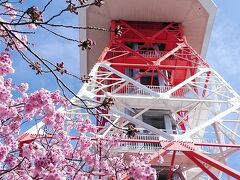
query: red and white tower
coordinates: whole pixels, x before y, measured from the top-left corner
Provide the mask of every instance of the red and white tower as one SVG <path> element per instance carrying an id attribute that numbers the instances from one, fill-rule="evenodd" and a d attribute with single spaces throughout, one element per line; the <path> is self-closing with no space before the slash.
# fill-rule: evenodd
<path id="1" fill-rule="evenodd" d="M 240 172 L 228 165 L 228 158 L 240 149 L 240 111 L 240 97 L 232 88 L 217 72 L 212 69 L 204 59 L 207 49 L 216 10 L 215 4 L 210 0 L 105 0 L 105 4 L 100 8 L 91 6 L 80 13 L 80 25 L 85 26 L 94 26 L 114 29 L 119 26 L 122 28 L 122 35 L 117 38 L 113 32 L 108 33 L 100 31 L 88 30 L 80 34 L 82 40 L 88 37 L 97 41 L 97 45 L 90 51 L 81 53 L 81 75 L 89 74 L 91 81 L 84 84 L 78 94 L 80 98 L 86 100 L 85 104 L 92 107 L 96 106 L 96 102 L 102 103 L 108 94 L 116 100 L 110 109 L 96 108 L 94 112 L 96 120 L 96 125 L 101 127 L 98 133 L 102 137 L 122 131 L 115 127 L 126 128 L 129 123 L 134 124 L 140 132 L 129 140 L 123 132 L 120 146 L 114 151 L 132 154 L 142 152 L 154 155 L 151 161 L 152 166 L 156 168 L 160 179 L 170 179 L 174 177 L 180 179 L 202 179 L 207 178 L 218 179 L 231 178 L 240 179 Z M 68 113 L 80 113 L 84 115 L 89 114 L 74 108 Z M 164 163 L 159 163 L 159 156 L 164 157 Z M 78 99 L 73 99 L 75 103 L 81 104 Z M 123 179 L 131 178 L 124 175 Z"/>
<path id="2" fill-rule="evenodd" d="M 228 166 L 227 158 L 239 149 L 239 109 L 240 105 L 239 96 L 231 87 L 217 72 L 212 69 L 204 59 L 207 49 L 216 9 L 215 4 L 210 0 L 148 0 L 123 0 L 119 1 L 111 0 L 106 0 L 104 6 L 100 7 L 90 7 L 81 15 L 80 22 L 87 26 L 94 26 L 114 29 L 118 26 L 122 26 L 122 35 L 118 37 L 111 33 L 88 30 L 80 35 L 89 37 L 97 41 L 96 47 L 87 53 L 81 52 L 81 73 L 92 75 L 92 81 L 81 88 L 79 95 L 85 99 L 93 99 L 102 103 L 106 93 L 110 93 L 115 99 L 115 103 L 108 112 L 98 109 L 100 115 L 95 124 L 105 127 L 98 133 L 103 136 L 120 131 L 112 126 L 108 121 L 119 127 L 125 127 L 129 123 L 133 123 L 141 131 L 130 140 L 125 139 L 117 151 L 136 153 L 140 151 L 154 154 L 156 159 L 152 159 L 152 166 L 159 170 L 161 179 L 177 176 L 188 179 L 195 179 L 208 176 L 214 179 L 220 179 L 223 174 L 240 180 L 240 173 Z M 164 163 L 159 165 L 157 160 L 159 155 L 164 156 Z M 85 14 L 86 21 L 82 20 Z"/>

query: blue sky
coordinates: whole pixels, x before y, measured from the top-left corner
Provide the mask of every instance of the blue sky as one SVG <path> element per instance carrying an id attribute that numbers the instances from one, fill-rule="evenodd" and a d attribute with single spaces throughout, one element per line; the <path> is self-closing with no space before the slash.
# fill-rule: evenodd
<path id="1" fill-rule="evenodd" d="M 206 59 L 213 68 L 239 93 L 240 91 L 240 62 L 239 58 L 240 52 L 240 2 L 239 0 L 215 0 L 218 7 L 217 13 Z M 57 38 L 51 37 L 47 34 L 42 34 L 40 31 L 37 37 L 30 38 L 34 45 L 34 49 L 42 56 L 54 61 L 64 61 L 69 71 L 77 75 L 80 73 L 80 63 L 78 46 L 77 45 Z M 30 86 L 30 92 L 34 91 L 40 88 L 46 88 L 50 90 L 54 90 L 58 89 L 55 81 L 48 75 L 38 76 L 40 75 L 35 75 L 35 72 L 30 70 L 27 64 L 21 60 L 21 58 L 14 54 L 14 67 L 17 72 L 13 75 L 15 83 L 28 82 Z M 71 78 L 65 78 L 66 81 L 71 88 L 76 92 L 80 89 L 80 82 Z M 239 169 L 239 163 L 240 155 L 236 153 L 229 161 L 232 167 Z M 61 30 L 61 33 L 66 34 L 73 37 L 78 38 L 78 33 L 71 30 Z M 77 24 L 78 20 L 77 16 L 71 19 L 66 16 L 64 22 Z M 28 0 L 28 4 L 32 2 Z M 237 157 L 238 161 L 235 160 Z"/>
<path id="2" fill-rule="evenodd" d="M 218 9 L 207 54 L 207 60 L 212 67 L 220 73 L 227 82 L 238 92 L 240 92 L 240 88 L 239 84 L 240 78 L 239 73 L 240 61 L 238 58 L 240 52 L 240 48 L 239 44 L 240 40 L 240 22 L 239 18 L 240 12 L 239 13 L 240 1 L 238 0 L 215 0 L 218 7 Z M 29 37 L 34 46 L 34 48 L 37 52 L 40 55 L 54 61 L 64 61 L 69 71 L 78 75 L 80 72 L 79 48 L 74 43 L 70 43 L 64 40 L 50 36 L 48 33 L 42 33 L 42 31 L 38 31 L 38 36 Z M 30 85 L 30 91 L 36 90 L 42 87 L 52 90 L 58 89 L 57 88 L 56 84 L 51 77 L 47 75 L 41 76 L 36 76 L 35 74 L 18 56 L 14 56 L 14 66 L 16 70 L 16 74 L 14 76 L 17 82 L 28 82 Z M 78 81 L 71 78 L 67 78 L 65 79 L 71 87 L 77 92 L 80 86 Z M 74 38 L 78 38 L 78 34 L 76 31 L 63 29 L 58 31 Z M 77 15 L 75 18 L 67 16 L 65 17 L 64 23 L 73 23 L 77 25 L 78 21 Z M 31 3 L 31 0 L 26 0 L 26 2 Z"/>
<path id="3" fill-rule="evenodd" d="M 79 49 L 76 43 L 73 43 L 59 38 L 45 31 L 38 28 L 36 34 L 28 36 L 29 41 L 32 45 L 29 46 L 40 56 L 53 62 L 64 62 L 66 67 L 71 74 L 79 75 L 80 69 L 80 64 Z M 16 83 L 24 82 L 28 82 L 30 86 L 29 92 L 32 92 L 41 88 L 45 88 L 52 91 L 59 89 L 56 82 L 51 75 L 46 74 L 42 75 L 38 75 L 33 71 L 29 67 L 16 53 L 13 53 L 14 64 L 13 65 L 16 71 L 16 73 L 12 76 L 15 80 Z M 69 13 L 65 13 L 61 18 L 55 20 L 54 23 L 58 24 L 73 25 L 78 25 L 78 16 L 75 16 Z M 65 0 L 60 0 L 58 1 L 53 1 L 52 7 L 50 7 L 51 11 L 48 11 L 48 13 L 44 14 L 44 19 L 47 20 L 52 14 L 56 15 L 59 11 L 59 8 L 65 8 L 66 6 Z M 77 30 L 67 29 L 63 28 L 61 29 L 57 28 L 57 32 L 68 37 L 75 39 L 79 39 L 79 34 Z M 68 86 L 76 92 L 78 92 L 80 85 L 79 81 L 67 76 L 62 76 Z M 37 1 L 25 0 L 25 4 L 20 8 L 26 9 L 34 4 L 36 6 L 41 10 L 48 0 Z M 34 61 L 37 59 L 33 58 L 32 60 Z"/>
<path id="4" fill-rule="evenodd" d="M 240 77 L 239 73 L 240 69 L 240 61 L 239 57 L 240 51 L 240 19 L 239 21 L 240 15 L 240 9 L 239 11 L 240 4 L 240 0 L 215 0 L 216 5 L 217 3 L 218 8 L 216 17 L 207 55 L 207 60 L 210 65 L 236 90 L 240 94 Z M 229 157 L 228 164 L 229 166 L 238 170 L 240 170 L 239 165 L 240 153 L 237 153 Z M 222 179 L 227 179 L 227 177 L 223 175 Z"/>
<path id="5" fill-rule="evenodd" d="M 239 57 L 240 51 L 240 22 L 239 17 L 240 19 L 240 13 L 239 9 L 240 5 L 240 0 L 215 0 L 218 7 L 217 16 L 216 14 L 215 22 L 208 50 L 207 56 L 207 60 L 212 67 L 220 74 L 239 94 L 240 90 L 240 84 L 239 86 L 240 78 L 239 74 L 240 66 L 240 61 Z"/>

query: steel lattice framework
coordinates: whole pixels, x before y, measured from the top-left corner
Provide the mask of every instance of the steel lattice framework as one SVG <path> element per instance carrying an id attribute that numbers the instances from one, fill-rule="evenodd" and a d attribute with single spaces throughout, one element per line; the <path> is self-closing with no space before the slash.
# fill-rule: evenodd
<path id="1" fill-rule="evenodd" d="M 125 128 L 128 123 L 134 124 L 141 132 L 131 139 L 122 134 L 121 141 L 118 148 L 112 151 L 136 153 L 140 151 L 154 155 L 151 161 L 152 166 L 167 173 L 168 179 L 177 174 L 180 179 L 197 179 L 205 175 L 215 179 L 221 179 L 223 172 L 230 178 L 240 179 L 240 173 L 227 165 L 227 158 L 240 149 L 240 97 L 228 83 L 215 71 L 207 63 L 187 42 L 181 23 L 164 23 L 132 22 L 120 20 L 112 22 L 112 30 L 118 26 L 122 26 L 122 36 L 116 37 L 112 31 L 110 40 L 88 76 L 92 79 L 84 84 L 78 94 L 88 107 L 94 107 L 94 117 L 99 128 L 98 135 L 104 138 L 108 135 L 121 132 L 118 128 Z M 168 111 L 172 122 L 176 125 L 173 129 L 160 129 L 144 121 L 142 116 L 150 110 Z M 84 116 L 93 116 L 89 112 L 82 109 L 84 105 L 77 97 L 71 101 L 80 107 L 73 107 L 67 110 L 66 114 L 70 117 L 75 114 L 80 114 Z M 25 143 L 33 140 L 37 130 L 33 127 L 20 138 L 20 142 Z M 98 107 L 109 94 L 115 99 L 114 105 L 109 109 Z M 164 157 L 164 163 L 159 164 L 160 155 Z M 38 126 L 43 126 L 42 121 Z M 122 179 L 128 179 L 127 175 Z"/>

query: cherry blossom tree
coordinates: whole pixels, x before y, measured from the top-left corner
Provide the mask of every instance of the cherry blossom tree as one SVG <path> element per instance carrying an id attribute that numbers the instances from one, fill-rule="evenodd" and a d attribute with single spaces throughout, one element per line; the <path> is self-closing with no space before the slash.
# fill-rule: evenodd
<path id="1" fill-rule="evenodd" d="M 66 121 L 65 110 L 70 106 L 76 106 L 66 95 L 67 90 L 72 97 L 78 98 L 74 91 L 66 85 L 61 75 L 71 76 L 81 81 L 86 81 L 86 78 L 75 75 L 69 72 L 65 67 L 63 62 L 54 63 L 50 60 L 37 54 L 33 49 L 28 39 L 28 35 L 34 35 L 39 28 L 51 33 L 54 36 L 73 42 L 83 50 L 90 50 L 95 43 L 92 39 L 83 40 L 83 41 L 64 36 L 57 32 L 56 28 L 77 29 L 91 29 L 101 31 L 114 31 L 117 36 L 121 35 L 121 27 L 114 30 L 109 30 L 97 27 L 81 27 L 72 25 L 58 24 L 53 20 L 61 18 L 64 13 L 69 13 L 73 16 L 77 16 L 79 11 L 83 8 L 90 6 L 97 6 L 100 8 L 103 4 L 103 0 L 97 0 L 90 2 L 86 0 L 69 0 L 57 3 L 63 3 L 62 9 L 60 8 L 56 13 L 51 14 L 51 6 L 55 0 L 47 0 L 41 9 L 33 5 L 30 6 L 22 0 L 16 1 L 0 0 L 1 11 L 0 16 L 0 37 L 1 41 L 0 64 L 0 179 L 44 179 L 48 180 L 73 179 L 91 179 L 98 177 L 106 176 L 115 179 L 120 179 L 125 175 L 141 180 L 150 179 L 156 179 L 156 171 L 149 163 L 151 156 L 140 153 L 135 156 L 131 156 L 124 154 L 119 154 L 112 150 L 118 146 L 120 141 L 120 136 L 117 134 L 103 138 L 96 136 L 97 128 L 88 117 L 75 115 Z M 11 52 L 18 52 L 20 60 L 29 65 L 29 70 L 35 71 L 37 75 L 49 73 L 54 77 L 60 90 L 55 92 L 51 92 L 45 89 L 40 89 L 31 93 L 28 92 L 28 83 L 15 84 L 13 79 L 8 76 L 16 71 L 11 63 L 16 59 L 12 59 Z M 35 123 L 40 121 L 44 122 L 45 125 L 39 129 L 39 133 L 21 144 L 19 141 L 22 127 L 30 123 Z M 103 103 L 97 106 L 104 108 L 109 108 L 113 102 L 111 98 L 107 97 Z M 86 105 L 80 108 L 88 109 L 91 114 L 91 109 Z"/>

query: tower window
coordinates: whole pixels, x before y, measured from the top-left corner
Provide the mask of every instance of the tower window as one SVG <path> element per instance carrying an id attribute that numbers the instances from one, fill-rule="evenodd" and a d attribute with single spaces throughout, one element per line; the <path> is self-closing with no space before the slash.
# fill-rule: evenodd
<path id="1" fill-rule="evenodd" d="M 150 85 L 159 86 L 159 80 L 157 72 L 154 72 L 153 77 L 152 75 L 152 71 L 147 72 L 144 76 L 143 75 L 140 79 L 140 83 L 144 85 Z M 145 72 L 143 71 L 142 71 L 143 73 Z M 140 71 L 141 73 L 141 70 Z"/>
<path id="2" fill-rule="evenodd" d="M 158 50 L 160 51 L 164 51 L 166 47 L 166 44 L 164 43 L 158 43 L 160 44 L 155 44 L 153 45 L 157 46 Z"/>
<path id="3" fill-rule="evenodd" d="M 163 114 L 162 116 L 149 116 L 143 115 L 143 122 L 144 122 L 156 128 L 161 129 L 165 129 L 165 123 Z"/>
<path id="4" fill-rule="evenodd" d="M 176 126 L 172 117 L 171 116 L 171 112 L 167 110 L 162 110 L 152 109 L 148 111 L 144 113 L 143 113 L 142 117 L 142 121 L 158 129 L 160 129 L 167 133 L 171 134 L 175 133 L 174 131 L 176 130 Z"/>

